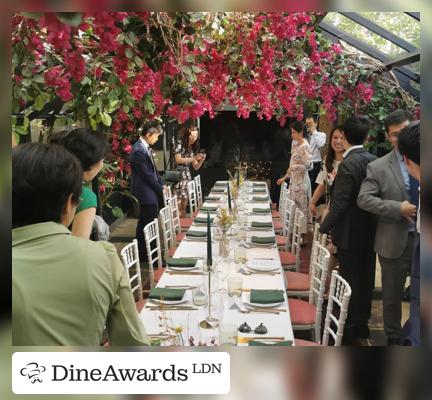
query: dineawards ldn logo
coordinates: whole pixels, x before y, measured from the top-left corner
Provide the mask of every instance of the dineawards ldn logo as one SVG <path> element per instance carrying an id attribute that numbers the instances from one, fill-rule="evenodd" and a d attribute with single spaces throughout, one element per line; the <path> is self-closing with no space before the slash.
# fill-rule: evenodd
<path id="1" fill-rule="evenodd" d="M 34 362 L 29 362 L 25 367 L 20 370 L 20 374 L 23 376 L 27 376 L 31 383 L 33 384 L 37 382 L 42 383 L 43 381 L 41 377 L 41 373 L 42 375 L 46 370 L 45 366 L 39 365 L 38 363 Z"/>
<path id="2" fill-rule="evenodd" d="M 12 357 L 12 391 L 17 394 L 139 394 L 147 393 L 184 394 L 224 394 L 228 392 L 230 387 L 230 361 L 229 354 L 225 352 L 190 352 L 180 353 L 162 352 L 39 352 L 35 353 L 23 352 L 15 352 Z"/>

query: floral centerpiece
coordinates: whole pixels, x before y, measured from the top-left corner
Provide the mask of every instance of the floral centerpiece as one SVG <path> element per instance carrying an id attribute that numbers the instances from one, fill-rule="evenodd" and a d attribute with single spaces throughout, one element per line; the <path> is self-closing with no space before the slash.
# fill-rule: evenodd
<path id="1" fill-rule="evenodd" d="M 219 255 L 224 258 L 228 257 L 229 253 L 229 245 L 227 235 L 227 233 L 231 226 L 233 225 L 234 221 L 233 215 L 225 208 L 220 208 L 218 213 L 216 217 L 216 223 L 217 227 L 221 230 L 221 235 L 219 243 Z"/>

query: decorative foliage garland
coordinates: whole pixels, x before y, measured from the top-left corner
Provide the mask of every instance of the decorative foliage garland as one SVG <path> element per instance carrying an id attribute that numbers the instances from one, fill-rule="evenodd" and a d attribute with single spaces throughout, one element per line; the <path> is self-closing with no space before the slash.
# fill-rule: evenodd
<path id="1" fill-rule="evenodd" d="M 276 118 L 283 126 L 289 118 L 302 119 L 306 108 L 326 113 L 330 120 L 335 120 L 338 112 L 343 114 L 357 110 L 371 115 L 379 121 L 384 113 L 398 106 L 414 110 L 418 105 L 393 82 L 390 86 L 381 79 L 382 75 L 355 63 L 338 44 L 333 44 L 317 29 L 320 13 L 270 13 L 100 12 L 84 13 L 21 13 L 12 16 L 12 33 L 13 131 L 18 141 L 20 135 L 27 134 L 32 113 L 39 112 L 49 103 L 59 98 L 64 102 L 60 115 L 55 120 L 54 129 L 77 122 L 98 129 L 109 131 L 113 152 L 116 157 L 114 181 L 123 179 L 128 167 L 124 159 L 131 149 L 130 137 L 136 132 L 136 122 L 167 115 L 181 122 L 199 117 L 207 111 L 211 118 L 225 104 L 236 105 L 238 117 L 246 118 L 255 111 L 259 118 Z M 386 101 L 388 92 L 395 96 L 390 104 L 377 104 Z"/>

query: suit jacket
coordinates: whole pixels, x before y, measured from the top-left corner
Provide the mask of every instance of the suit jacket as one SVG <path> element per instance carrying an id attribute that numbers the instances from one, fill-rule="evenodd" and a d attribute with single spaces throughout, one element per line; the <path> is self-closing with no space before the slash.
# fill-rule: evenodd
<path id="1" fill-rule="evenodd" d="M 400 209 L 401 202 L 406 200 L 410 202 L 410 197 L 405 185 L 397 156 L 394 150 L 381 158 L 369 164 L 367 168 L 367 176 L 362 183 L 358 199 L 358 206 L 363 209 L 379 216 L 378 221 L 375 239 L 375 251 L 380 255 L 387 258 L 397 258 L 401 256 L 407 242 L 410 223 L 405 218 L 401 216 Z"/>
<path id="2" fill-rule="evenodd" d="M 138 199 L 139 203 L 145 205 L 156 204 L 160 205 L 163 204 L 163 181 L 156 169 L 148 152 L 141 140 L 138 140 L 134 145 L 129 158 L 131 167 L 132 178 L 131 189 L 132 194 Z"/>
<path id="3" fill-rule="evenodd" d="M 362 148 L 358 148 L 350 151 L 346 157 L 339 166 L 338 171 L 333 186 L 329 213 L 321 225 L 320 230 L 321 233 L 327 233 L 331 231 L 333 243 L 339 248 L 344 249 L 368 249 L 372 250 L 374 237 L 376 226 L 376 220 L 373 215 L 361 209 L 357 205 L 357 199 L 361 184 L 366 175 L 367 165 L 377 158 Z"/>

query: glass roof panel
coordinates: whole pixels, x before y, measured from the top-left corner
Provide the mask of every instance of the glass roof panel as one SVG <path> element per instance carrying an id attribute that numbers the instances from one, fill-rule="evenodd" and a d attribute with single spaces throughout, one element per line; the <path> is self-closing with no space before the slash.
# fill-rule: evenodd
<path id="1" fill-rule="evenodd" d="M 409 43 L 418 48 L 420 48 L 420 22 L 403 12 L 360 12 L 359 14 L 375 23 L 381 27 L 387 30 Z"/>
<path id="2" fill-rule="evenodd" d="M 329 12 L 324 19 L 324 21 L 331 24 L 342 31 L 380 51 L 381 52 L 391 59 L 408 52 L 377 34 L 344 16 L 336 12 Z"/>

